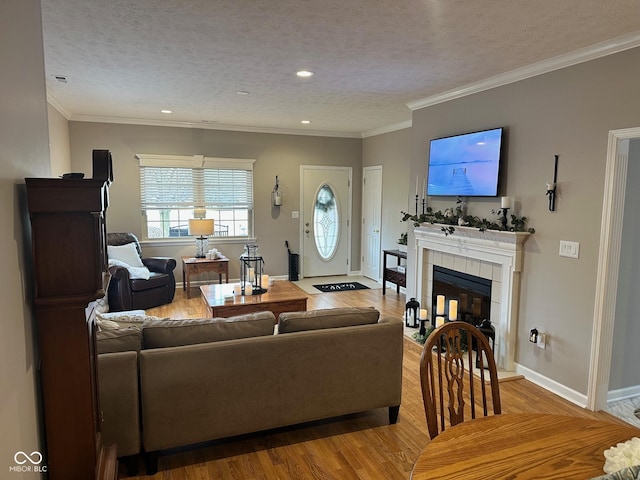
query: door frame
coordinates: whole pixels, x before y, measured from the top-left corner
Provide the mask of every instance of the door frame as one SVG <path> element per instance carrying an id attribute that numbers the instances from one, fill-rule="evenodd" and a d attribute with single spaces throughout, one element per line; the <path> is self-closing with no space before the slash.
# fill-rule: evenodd
<path id="1" fill-rule="evenodd" d="M 373 166 L 365 166 L 362 170 L 362 178 L 363 182 L 362 189 L 362 200 L 361 204 L 362 206 L 361 210 L 362 214 L 361 239 L 361 266 L 360 270 L 363 276 L 364 274 L 363 264 L 365 264 L 364 259 L 366 251 L 365 247 L 366 245 L 366 234 L 364 231 L 364 215 L 365 187 L 364 183 L 366 171 L 380 171 L 380 215 L 378 220 L 380 227 L 379 238 L 380 236 L 380 250 L 378 253 L 378 270 L 376 273 L 376 277 L 374 280 L 378 282 L 382 282 L 382 212 L 383 200 L 382 196 L 383 192 L 383 165 L 375 165 Z"/>
<path id="2" fill-rule="evenodd" d="M 601 227 L 595 302 L 587 399 L 587 407 L 591 410 L 600 410 L 606 408 L 609 383 L 613 342 L 613 337 L 621 246 L 622 242 L 623 212 L 626 189 L 628 158 L 628 149 L 626 153 L 619 147 L 622 141 L 640 137 L 640 127 L 609 131 L 605 176 L 603 207 Z"/>
<path id="3" fill-rule="evenodd" d="M 303 221 L 305 217 L 304 186 L 304 172 L 312 170 L 341 170 L 348 173 L 347 225 L 346 233 L 347 249 L 347 266 L 346 275 L 350 274 L 352 265 L 352 250 L 351 246 L 352 230 L 352 208 L 353 184 L 352 180 L 353 176 L 353 167 L 348 167 L 340 166 L 300 165 L 300 212 L 299 235 L 300 255 L 299 278 L 304 278 L 304 230 Z"/>

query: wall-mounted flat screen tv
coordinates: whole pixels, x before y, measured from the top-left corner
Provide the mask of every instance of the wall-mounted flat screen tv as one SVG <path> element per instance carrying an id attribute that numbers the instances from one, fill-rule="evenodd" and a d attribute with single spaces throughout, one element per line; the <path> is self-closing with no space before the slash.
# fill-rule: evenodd
<path id="1" fill-rule="evenodd" d="M 497 196 L 499 191 L 500 167 L 502 156 L 503 134 L 503 127 L 431 140 L 428 167 L 427 196 Z"/>

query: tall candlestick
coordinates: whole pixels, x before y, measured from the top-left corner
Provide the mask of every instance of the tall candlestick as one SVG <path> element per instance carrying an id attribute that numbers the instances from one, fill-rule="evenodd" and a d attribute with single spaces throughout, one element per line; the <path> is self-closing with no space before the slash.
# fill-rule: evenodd
<path id="1" fill-rule="evenodd" d="M 426 197 L 426 176 L 423 180 L 423 185 L 422 192 L 423 198 Z"/>
<path id="2" fill-rule="evenodd" d="M 449 303 L 449 321 L 453 321 L 457 320 L 457 315 L 458 301 L 456 300 L 451 300 Z"/>
<path id="3" fill-rule="evenodd" d="M 504 209 L 510 209 L 511 207 L 511 197 L 501 197 L 501 208 Z"/>
<path id="4" fill-rule="evenodd" d="M 415 192 L 417 198 L 419 194 L 418 187 L 419 189 L 419 177 L 418 174 L 416 177 Z"/>
<path id="5" fill-rule="evenodd" d="M 426 320 L 427 318 L 427 309 L 420 309 L 419 314 L 419 320 Z"/>
<path id="6" fill-rule="evenodd" d="M 443 295 L 438 295 L 437 297 L 436 314 L 438 315 L 442 315 L 444 314 L 445 304 L 445 296 Z"/>

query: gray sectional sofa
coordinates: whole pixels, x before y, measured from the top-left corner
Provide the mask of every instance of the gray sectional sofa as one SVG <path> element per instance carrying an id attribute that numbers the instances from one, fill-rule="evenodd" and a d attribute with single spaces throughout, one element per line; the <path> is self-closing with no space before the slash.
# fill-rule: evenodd
<path id="1" fill-rule="evenodd" d="M 132 327 L 98 332 L 100 398 L 104 418 L 103 435 L 105 443 L 118 443 L 118 456 L 129 456 L 144 451 L 147 459 L 147 474 L 156 473 L 158 451 L 190 444 L 380 408 L 389 408 L 389 423 L 397 422 L 402 390 L 403 324 L 399 319 L 379 318 L 379 312 L 372 308 L 343 308 L 281 314 L 277 324 L 271 311 L 223 319 L 145 321 L 140 328 Z"/>

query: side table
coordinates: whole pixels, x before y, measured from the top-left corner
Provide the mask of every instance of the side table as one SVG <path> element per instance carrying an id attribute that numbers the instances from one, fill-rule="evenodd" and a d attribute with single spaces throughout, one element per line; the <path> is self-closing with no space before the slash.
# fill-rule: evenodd
<path id="1" fill-rule="evenodd" d="M 383 296 L 386 292 L 386 282 L 394 283 L 398 294 L 400 291 L 400 287 L 406 287 L 406 276 L 405 272 L 406 266 L 401 264 L 403 258 L 406 262 L 407 254 L 399 250 L 383 250 Z M 387 256 L 396 257 L 396 266 L 392 266 L 388 265 Z"/>
<path id="2" fill-rule="evenodd" d="M 184 256 L 182 258 L 183 290 L 185 290 L 188 298 L 190 298 L 191 275 L 206 272 L 218 273 L 218 282 L 222 284 L 222 276 L 224 273 L 225 279 L 225 283 L 228 283 L 229 279 L 228 267 L 229 263 L 229 259 L 223 256 L 215 259 L 199 258 Z"/>

